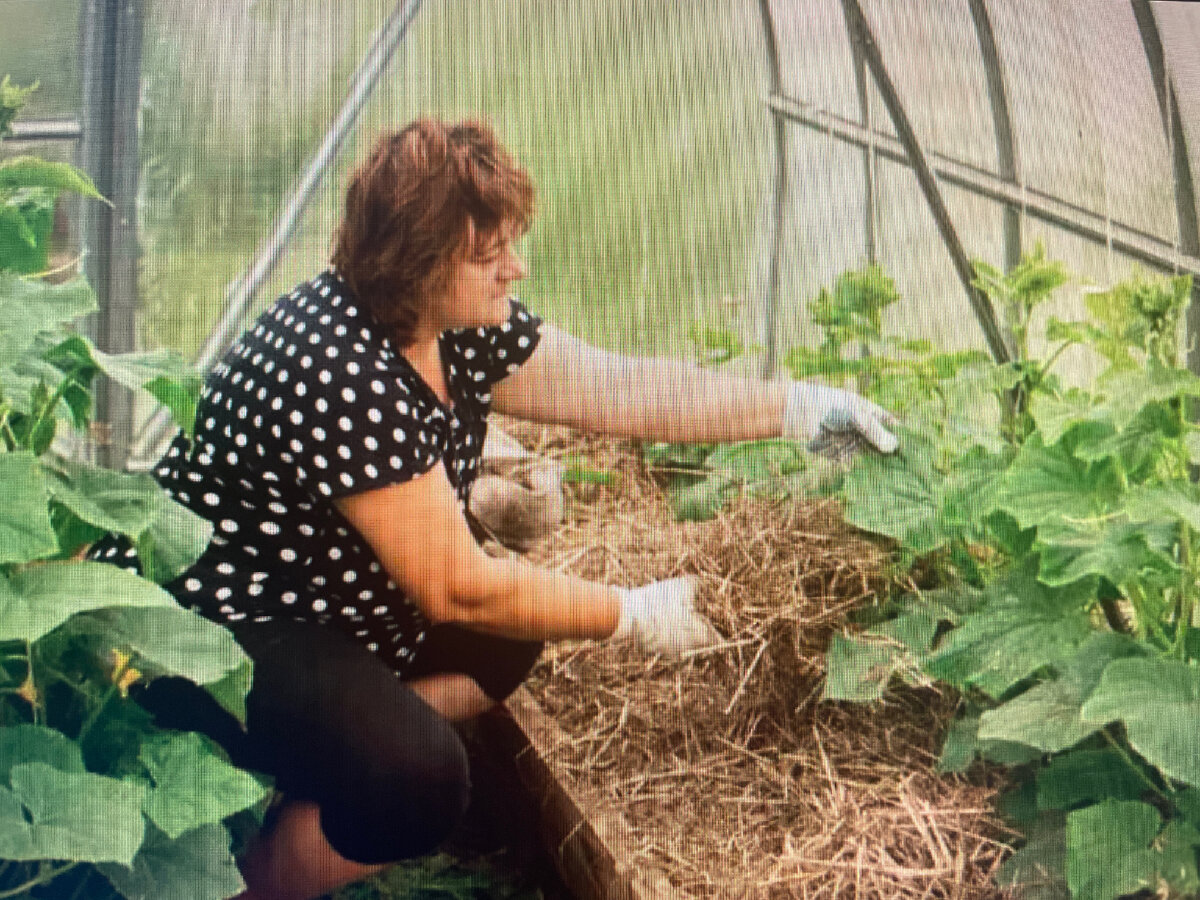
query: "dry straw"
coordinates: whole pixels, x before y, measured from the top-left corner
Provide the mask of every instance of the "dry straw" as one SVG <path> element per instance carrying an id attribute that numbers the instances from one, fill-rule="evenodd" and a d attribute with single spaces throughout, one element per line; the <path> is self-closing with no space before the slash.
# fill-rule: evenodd
<path id="1" fill-rule="evenodd" d="M 994 796 L 1004 786 L 996 773 L 978 769 L 968 778 L 937 774 L 935 761 L 957 698 L 935 687 L 897 688 L 873 705 L 821 702 L 825 653 L 830 638 L 854 608 L 871 602 L 885 585 L 886 552 L 844 524 L 835 501 L 774 502 L 741 498 L 712 522 L 675 523 L 662 490 L 644 467 L 633 445 L 581 437 L 565 430 L 505 424 L 537 453 L 552 457 L 582 456 L 592 468 L 616 473 L 613 485 L 571 484 L 564 526 L 528 554 L 543 565 L 624 587 L 693 572 L 701 578 L 697 604 L 724 636 L 724 644 L 677 663 L 648 656 L 627 645 L 562 644 L 547 651 L 528 688 L 563 731 L 563 741 L 545 754 L 557 772 L 600 815 L 621 815 L 636 835 L 634 866 L 661 870 L 685 898 L 986 898 L 1002 896 L 992 881 L 1013 837 L 992 811 Z"/>

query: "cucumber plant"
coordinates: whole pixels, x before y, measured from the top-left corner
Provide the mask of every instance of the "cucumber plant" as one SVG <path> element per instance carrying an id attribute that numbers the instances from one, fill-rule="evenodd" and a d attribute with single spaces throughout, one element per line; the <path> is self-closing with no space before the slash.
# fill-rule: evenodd
<path id="1" fill-rule="evenodd" d="M 149 392 L 167 405 L 180 426 L 191 428 L 200 380 L 181 359 L 164 353 L 105 354 L 71 326 L 96 308 L 94 294 L 81 276 L 54 284 L 45 278 L 54 205 L 64 191 L 103 201 L 87 175 L 65 164 L 19 155 L 0 162 L 0 494 L 0 736 L 0 897 L 223 898 L 244 888 L 232 855 L 230 825 L 260 810 L 268 788 L 252 775 L 230 765 L 222 750 L 196 734 L 160 730 L 128 694 L 131 683 L 164 675 L 183 676 L 207 688 L 224 707 L 242 717 L 251 664 L 227 630 L 179 606 L 160 585 L 182 571 L 204 552 L 212 527 L 168 497 L 149 475 L 116 472 L 71 458 L 58 438 L 91 425 L 93 386 L 101 376 Z M 107 562 L 81 559 L 88 544 L 106 532 L 122 532 L 134 542 L 146 579 Z M 0 86 L 0 134 L 9 126 L 27 93 L 5 81 Z"/>
<path id="2" fill-rule="evenodd" d="M 866 702 L 881 697 L 892 677 L 940 680 L 962 692 L 961 712 L 946 736 L 940 766 L 958 773 L 980 758 L 1010 767 L 1014 788 L 1003 800 L 1003 811 L 1023 830 L 1027 840 L 1000 873 L 1003 883 L 1024 885 L 1023 896 L 1105 900 L 1144 891 L 1191 897 L 1200 891 L 1200 741 L 1195 724 L 1200 702 L 1200 490 L 1189 475 L 1200 456 L 1200 431 L 1184 413 L 1200 392 L 1200 379 L 1180 365 L 1178 334 L 1191 292 L 1191 278 L 1155 279 L 1138 272 L 1117 286 L 1086 295 L 1087 317 L 1077 321 L 1046 320 L 1044 358 L 1030 352 L 1034 312 L 1069 276 L 1037 246 L 1007 275 L 977 261 L 977 284 L 1003 312 L 1016 350 L 1013 363 L 967 365 L 955 381 L 973 391 L 971 404 L 954 407 L 940 429 L 913 420 L 896 455 L 864 457 L 844 478 L 846 519 L 867 531 L 890 537 L 907 557 L 939 560 L 933 582 L 871 610 L 862 630 L 831 642 L 825 697 Z M 1071 386 L 1054 371 L 1065 350 L 1087 346 L 1104 362 L 1101 374 L 1087 387 Z M 989 395 L 995 432 L 986 436 L 970 414 Z"/>

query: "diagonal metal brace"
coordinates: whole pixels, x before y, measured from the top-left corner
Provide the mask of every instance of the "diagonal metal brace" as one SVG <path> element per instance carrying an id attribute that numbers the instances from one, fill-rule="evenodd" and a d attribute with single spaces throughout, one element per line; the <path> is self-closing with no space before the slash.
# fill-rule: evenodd
<path id="1" fill-rule="evenodd" d="M 908 155 L 921 188 L 968 296 L 969 301 L 982 330 L 992 356 L 999 363 L 1010 362 L 1012 356 L 1002 334 L 989 298 L 972 284 L 974 273 L 950 217 L 939 186 L 886 67 L 877 43 L 858 0 L 842 0 L 847 20 L 851 27 L 851 39 L 857 42 L 876 82 L 898 135 Z"/>

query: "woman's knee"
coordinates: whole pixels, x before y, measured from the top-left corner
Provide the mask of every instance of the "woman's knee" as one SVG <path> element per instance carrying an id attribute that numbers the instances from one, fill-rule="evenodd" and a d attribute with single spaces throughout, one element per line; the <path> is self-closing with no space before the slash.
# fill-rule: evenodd
<path id="1" fill-rule="evenodd" d="M 369 760 L 360 760 L 358 772 L 347 771 L 334 792 L 320 802 L 322 828 L 330 845 L 346 859 L 365 864 L 385 863 L 423 855 L 436 849 L 460 824 L 469 806 L 471 791 L 470 769 L 466 749 L 457 735 L 447 728 L 450 733 L 430 742 L 429 754 L 417 762 L 410 756 L 410 741 L 390 766 L 387 753 L 377 747 Z M 344 765 L 355 765 L 348 759 Z"/>

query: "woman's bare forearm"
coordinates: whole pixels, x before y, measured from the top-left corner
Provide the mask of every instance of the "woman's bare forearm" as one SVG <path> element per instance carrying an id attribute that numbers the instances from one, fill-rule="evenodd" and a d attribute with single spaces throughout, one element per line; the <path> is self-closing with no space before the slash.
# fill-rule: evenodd
<path id="1" fill-rule="evenodd" d="M 494 391 L 497 411 L 536 421 L 568 425 L 583 430 L 616 436 L 683 442 L 726 442 L 780 436 L 787 384 L 737 376 L 705 369 L 679 360 L 625 356 L 600 350 L 552 329 L 527 365 L 515 375 L 497 384 Z"/>
<path id="2" fill-rule="evenodd" d="M 452 588 L 451 602 L 444 607 L 446 619 L 472 629 L 505 637 L 524 640 L 601 639 L 610 636 L 617 627 L 620 605 L 617 591 L 611 587 L 538 567 L 514 558 L 485 557 L 476 569 Z"/>

